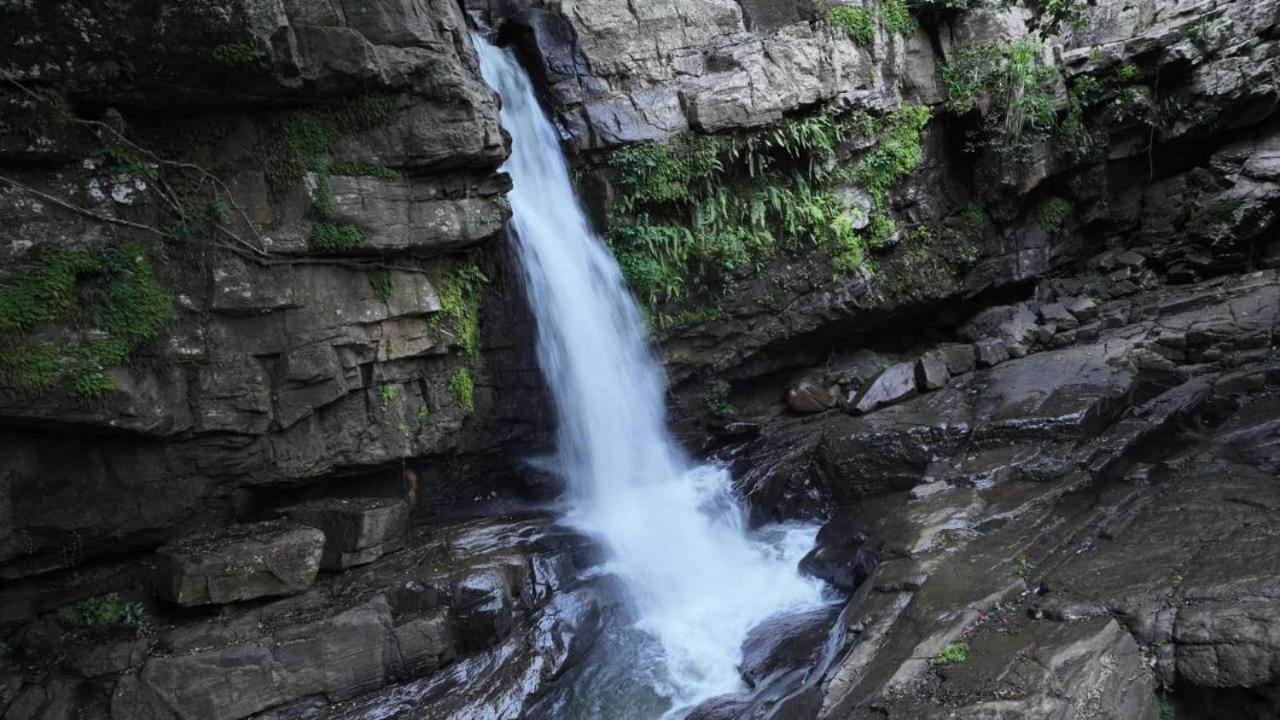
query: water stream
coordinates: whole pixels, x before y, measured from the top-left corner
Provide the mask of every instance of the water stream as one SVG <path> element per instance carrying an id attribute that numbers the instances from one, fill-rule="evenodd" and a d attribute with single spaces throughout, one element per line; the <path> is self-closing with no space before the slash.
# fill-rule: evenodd
<path id="1" fill-rule="evenodd" d="M 661 708 L 617 717 L 681 716 L 702 699 L 742 689 L 738 668 L 742 642 L 751 628 L 777 612 L 821 605 L 821 584 L 796 572 L 797 559 L 813 544 L 812 527 L 773 528 L 761 534 L 749 531 L 724 468 L 692 464 L 674 443 L 665 426 L 664 376 L 650 349 L 643 317 L 627 290 L 617 264 L 602 241 L 593 233 L 574 193 L 557 134 L 538 104 L 528 76 L 510 53 L 475 38 L 484 80 L 502 96 L 501 124 L 512 136 L 512 153 L 503 168 L 513 179 L 511 228 L 529 302 L 538 323 L 537 353 L 557 411 L 559 466 L 567 478 L 571 511 L 567 520 L 599 540 L 611 555 L 609 569 L 621 576 L 629 589 L 638 631 L 656 651 L 631 653 L 624 661 L 663 701 Z"/>

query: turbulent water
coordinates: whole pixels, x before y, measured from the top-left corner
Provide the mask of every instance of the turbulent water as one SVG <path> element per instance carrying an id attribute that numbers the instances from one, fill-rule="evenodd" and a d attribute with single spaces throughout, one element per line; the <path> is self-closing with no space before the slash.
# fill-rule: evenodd
<path id="1" fill-rule="evenodd" d="M 572 511 L 568 519 L 602 542 L 611 554 L 610 569 L 622 576 L 632 596 L 638 629 L 656 641 L 657 652 L 630 657 L 634 671 L 668 701 L 656 712 L 678 717 L 702 699 L 742 689 L 738 669 L 741 644 L 750 628 L 777 612 L 820 604 L 820 583 L 800 576 L 795 563 L 812 542 L 812 529 L 775 530 L 767 535 L 749 534 L 724 468 L 691 464 L 671 439 L 664 424 L 664 378 L 650 351 L 642 316 L 627 291 L 615 259 L 590 228 L 574 194 L 556 132 L 538 104 L 527 75 L 510 53 L 476 39 L 483 77 L 502 97 L 501 123 L 512 136 L 512 155 L 502 168 L 512 177 L 512 228 L 529 302 L 537 319 L 539 360 L 557 409 L 559 462 L 568 481 Z"/>

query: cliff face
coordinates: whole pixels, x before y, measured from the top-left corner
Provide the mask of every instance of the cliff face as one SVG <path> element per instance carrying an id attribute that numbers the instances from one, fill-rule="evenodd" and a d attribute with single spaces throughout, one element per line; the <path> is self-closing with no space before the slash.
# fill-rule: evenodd
<path id="1" fill-rule="evenodd" d="M 992 660 L 951 686 L 928 658 L 955 641 L 999 644 L 986 621 L 993 596 L 1054 668 L 1072 667 L 1074 647 L 1124 673 L 1052 675 L 1022 687 L 1011 717 L 1058 708 L 1044 687 L 1069 687 L 1087 711 L 1093 686 L 1140 698 L 1115 718 L 1155 714 L 1154 683 L 1267 694 L 1278 679 L 1256 659 L 1276 648 L 1231 639 L 1275 594 L 1241 567 L 1210 579 L 1238 536 L 1264 558 L 1276 551 L 1264 512 L 1238 523 L 1229 509 L 1241 493 L 1270 509 L 1275 301 L 1280 6 L 1270 0 L 1099 0 L 1062 19 L 999 3 L 775 0 L 344 0 L 231 0 L 183 2 L 12 2 L 0 9 L 0 630 L 0 707 L 17 717 L 87 714 L 238 718 L 265 711 L 298 714 L 403 682 L 349 712 L 410 705 L 461 714 L 497 699 L 513 713 L 534 712 L 612 614 L 617 598 L 607 581 L 578 579 L 599 558 L 540 518 L 408 528 L 407 509 L 427 516 L 535 487 L 521 460 L 548 447 L 549 415 L 532 358 L 529 320 L 503 238 L 506 142 L 467 37 L 471 25 L 518 49 L 572 153 L 581 195 L 653 320 L 684 437 L 737 463 L 755 518 L 825 518 L 840 510 L 811 569 L 850 589 L 875 548 L 887 559 L 865 605 L 846 609 L 847 651 L 788 704 L 837 718 L 882 711 L 908 717 L 1006 698 L 983 683 L 1012 672 Z M 1168 584 L 1110 556 L 1066 561 L 1117 538 L 1195 582 Z M 1206 546 L 1176 542 L 1177 515 L 1192 503 Z M 759 711 L 742 697 L 718 705 L 725 718 Z M 1197 500 L 1188 482 L 1218 477 L 1223 488 Z M 292 678 L 278 689 L 254 673 L 269 665 Z M 1021 608 L 1037 587 L 1068 599 Z M 959 581 L 947 569 L 959 561 L 983 569 Z M 1224 670 L 1204 660 L 1212 653 L 1242 660 Z M 1095 564 L 1128 568 L 1094 583 Z M 172 589 L 207 584 L 198 601 Z"/>
<path id="2" fill-rule="evenodd" d="M 100 3 L 13 4 L 4 10 L 4 121 L 0 142 L 5 288 L 2 510 L 0 553 L 10 579 L 131 546 L 144 547 L 194 528 L 217 526 L 254 512 L 277 488 L 348 475 L 362 492 L 398 491 L 416 481 L 418 497 L 480 494 L 461 466 L 443 475 L 423 459 L 491 454 L 535 444 L 536 370 L 531 364 L 520 297 L 510 284 L 499 236 L 508 213 L 502 197 L 508 182 L 493 171 L 507 154 L 494 96 L 481 82 L 461 10 L 451 2 L 343 6 L 326 3 L 195 3 Z"/>

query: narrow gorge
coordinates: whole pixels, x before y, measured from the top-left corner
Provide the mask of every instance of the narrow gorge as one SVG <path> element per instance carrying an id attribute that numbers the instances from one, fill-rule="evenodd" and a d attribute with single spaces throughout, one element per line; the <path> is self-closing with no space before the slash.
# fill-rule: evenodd
<path id="1" fill-rule="evenodd" d="M 1280 1 L 1249 0 L 11 0 L 0 2 L 0 717 L 62 720 L 297 718 L 819 720 L 863 718 L 1280 718 Z"/>

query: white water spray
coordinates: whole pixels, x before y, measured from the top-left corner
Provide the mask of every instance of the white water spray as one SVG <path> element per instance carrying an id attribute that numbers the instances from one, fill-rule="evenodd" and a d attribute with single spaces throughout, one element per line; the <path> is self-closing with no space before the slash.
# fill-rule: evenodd
<path id="1" fill-rule="evenodd" d="M 750 538 L 724 468 L 690 465 L 665 430 L 664 377 L 649 351 L 643 320 L 626 287 L 616 262 L 591 230 L 574 194 L 557 135 L 538 103 L 527 75 L 511 54 L 476 38 L 483 77 L 502 97 L 501 123 L 512 136 L 512 154 L 502 169 L 512 176 L 512 226 L 529 301 L 537 321 L 539 362 L 557 408 L 559 459 L 568 481 L 573 509 L 570 520 L 601 541 L 612 555 L 611 567 L 624 579 L 631 593 L 641 628 L 655 637 L 665 651 L 666 679 L 659 691 L 673 700 L 670 715 L 681 715 L 702 699 L 742 689 L 738 669 L 741 644 L 750 628 L 779 611 L 820 605 L 821 583 L 798 575 L 795 563 L 813 540 L 797 542 L 795 537 L 770 545 Z"/>

